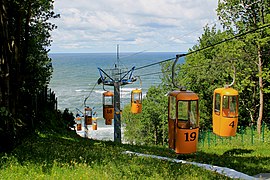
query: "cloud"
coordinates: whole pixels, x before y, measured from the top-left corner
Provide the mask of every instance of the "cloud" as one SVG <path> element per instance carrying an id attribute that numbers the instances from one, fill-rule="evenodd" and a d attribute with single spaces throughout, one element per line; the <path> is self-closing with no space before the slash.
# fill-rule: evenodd
<path id="1" fill-rule="evenodd" d="M 125 51 L 138 51 L 155 48 L 153 51 L 161 51 L 187 50 L 198 38 L 202 32 L 203 27 L 208 23 L 215 21 L 216 16 L 215 10 L 218 2 L 210 0 L 137 0 L 98 0 L 57 0 L 55 3 L 55 12 L 60 14 L 62 18 L 52 20 L 59 28 L 51 33 L 53 41 L 51 48 L 51 52 L 96 52 L 107 51 L 114 52 L 117 43 L 121 45 Z"/>

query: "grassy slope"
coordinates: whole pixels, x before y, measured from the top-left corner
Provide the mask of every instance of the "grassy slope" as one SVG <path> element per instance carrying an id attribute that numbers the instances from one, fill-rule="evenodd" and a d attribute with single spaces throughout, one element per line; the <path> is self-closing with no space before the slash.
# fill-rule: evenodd
<path id="1" fill-rule="evenodd" d="M 256 142 L 253 145 L 249 142 L 241 142 L 241 138 L 233 137 L 235 138 L 222 140 L 222 143 L 217 142 L 217 145 L 207 146 L 198 148 L 202 151 L 197 152 L 196 158 L 193 158 L 193 161 L 206 163 L 209 164 L 228 167 L 252 176 L 261 173 L 270 173 L 270 142 Z"/>
<path id="2" fill-rule="evenodd" d="M 198 162 L 228 167 L 247 174 L 252 175 L 270 172 L 270 146 L 269 142 L 253 144 L 242 142 L 238 139 L 222 139 L 222 143 L 219 144 L 220 139 L 216 141 L 216 145 L 209 146 L 200 144 L 198 152 L 194 155 L 176 156 L 174 152 L 165 147 L 151 146 L 137 146 L 116 144 L 112 142 L 98 141 L 86 139 L 79 137 L 75 133 L 61 134 L 38 133 L 37 135 L 27 139 L 19 146 L 10 153 L 6 154 L 0 154 L 0 179 L 76 179 L 80 178 L 91 179 L 226 179 L 226 177 L 220 175 L 191 165 L 179 164 L 155 159 L 132 156 L 121 153 L 127 150 L 149 154 L 159 155 L 174 158 L 184 159 L 190 161 Z"/>
<path id="3" fill-rule="evenodd" d="M 121 145 L 110 142 L 96 141 L 81 138 L 74 134 L 67 134 L 63 135 L 55 134 L 45 134 L 39 133 L 38 136 L 29 138 L 9 154 L 2 154 L 0 164 L 0 179 L 87 179 L 227 179 L 225 177 L 213 172 L 208 171 L 192 165 L 180 164 L 154 159 L 134 156 L 123 154 L 123 151 L 128 150 L 176 158 L 174 153 L 166 148 L 141 146 Z"/>
<path id="4" fill-rule="evenodd" d="M 228 138 L 223 138 L 216 136 L 212 135 L 210 138 L 212 142 L 210 146 L 208 142 L 206 142 L 210 139 L 206 137 L 203 145 L 201 142 L 199 150 L 202 150 L 197 153 L 197 157 L 193 160 L 197 162 L 202 162 L 215 165 L 224 166 L 228 167 L 252 176 L 261 173 L 270 173 L 270 133 L 269 128 L 263 128 L 263 131 L 261 135 L 258 135 L 256 131 L 252 128 L 247 128 L 241 133 L 243 134 L 238 134 L 234 137 Z"/>

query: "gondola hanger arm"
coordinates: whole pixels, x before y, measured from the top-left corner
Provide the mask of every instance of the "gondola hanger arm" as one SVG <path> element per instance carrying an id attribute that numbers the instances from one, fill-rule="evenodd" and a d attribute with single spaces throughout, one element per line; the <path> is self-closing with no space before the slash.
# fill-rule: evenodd
<path id="1" fill-rule="evenodd" d="M 174 86 L 175 87 L 180 89 L 181 90 L 185 90 L 185 87 L 184 86 L 180 86 L 175 83 L 175 77 L 174 79 L 175 72 L 175 68 L 176 64 L 181 56 L 182 57 L 183 57 L 187 55 L 188 54 L 178 54 L 177 53 L 176 58 L 172 66 L 172 82 Z"/>
<path id="2" fill-rule="evenodd" d="M 233 82 L 232 80 L 231 84 L 227 85 L 225 85 L 225 87 L 229 87 L 233 86 L 235 82 L 236 70 L 235 66 L 233 64 L 232 66 L 234 71 L 233 78 Z"/>
<path id="3" fill-rule="evenodd" d="M 140 77 L 141 76 L 135 76 L 135 78 L 138 78 L 140 82 L 140 89 L 142 89 L 142 81 Z"/>

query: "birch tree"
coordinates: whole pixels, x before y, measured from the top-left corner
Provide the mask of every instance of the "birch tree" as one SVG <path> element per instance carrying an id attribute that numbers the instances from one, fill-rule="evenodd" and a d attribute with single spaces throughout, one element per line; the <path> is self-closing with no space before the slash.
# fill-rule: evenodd
<path id="1" fill-rule="evenodd" d="M 225 29 L 233 29 L 237 32 L 240 33 L 259 28 L 260 27 L 269 23 L 269 15 L 270 11 L 269 7 L 270 1 L 268 0 L 259 0 L 255 1 L 251 0 L 241 0 L 243 1 L 235 0 L 220 0 L 218 6 L 217 12 L 220 19 Z M 257 130 L 259 134 L 261 131 L 261 126 L 264 115 L 264 95 L 267 90 L 265 86 L 266 79 L 264 78 L 267 73 L 269 66 L 269 54 L 266 52 L 269 52 L 269 30 L 263 29 L 255 33 L 248 35 L 243 41 L 247 44 L 246 49 L 251 50 L 247 48 L 254 46 L 257 52 L 250 51 L 251 57 L 255 52 L 256 58 L 252 60 L 257 67 L 258 86 L 259 100 L 258 105 Z"/>

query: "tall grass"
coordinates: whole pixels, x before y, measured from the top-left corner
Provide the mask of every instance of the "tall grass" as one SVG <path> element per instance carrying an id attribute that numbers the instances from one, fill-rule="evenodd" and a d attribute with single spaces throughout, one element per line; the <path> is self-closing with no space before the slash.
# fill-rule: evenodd
<path id="1" fill-rule="evenodd" d="M 269 173 L 270 171 L 270 133 L 268 128 L 265 126 L 260 136 L 253 127 L 249 127 L 245 129 L 240 128 L 239 133 L 234 137 L 228 137 L 226 138 L 218 136 L 209 131 L 204 133 L 201 137 L 196 158 L 192 160 L 199 162 L 202 162 L 215 165 L 228 167 L 247 174 L 252 175 L 263 173 Z"/>
<path id="2" fill-rule="evenodd" d="M 229 179 L 214 172 L 207 171 L 192 165 L 178 164 L 171 162 L 148 158 L 140 157 L 124 154 L 123 151 L 129 150 L 134 151 L 138 151 L 151 154 L 158 154 L 172 156 L 176 156 L 173 152 L 163 147 L 158 147 L 136 146 L 116 144 L 112 142 L 96 141 L 82 138 L 75 135 L 65 134 L 61 135 L 57 134 L 45 134 L 39 133 L 37 136 L 29 138 L 10 153 L 1 155 L 0 166 L 0 179 L 183 179 Z"/>
<path id="3" fill-rule="evenodd" d="M 166 147 L 158 146 L 140 146 L 124 144 L 119 144 L 108 141 L 100 141 L 82 138 L 73 133 L 58 134 L 50 133 L 43 133 L 39 132 L 34 136 L 28 138 L 19 146 L 10 153 L 0 154 L 0 179 L 229 179 L 225 177 L 214 172 L 208 171 L 192 165 L 182 164 L 132 155 L 122 154 L 126 150 L 175 158 L 184 159 L 188 161 L 198 162 L 227 167 L 251 175 L 270 172 L 270 154 L 269 131 L 265 132 L 265 138 L 263 143 L 261 137 L 247 129 L 244 133 L 244 140 L 242 141 L 242 134 L 237 134 L 237 137 L 227 138 L 220 138 L 211 133 L 204 137 L 204 141 L 201 140 L 198 146 L 198 153 L 190 155 L 177 155 Z M 254 137 L 254 141 L 252 144 L 250 137 Z"/>

